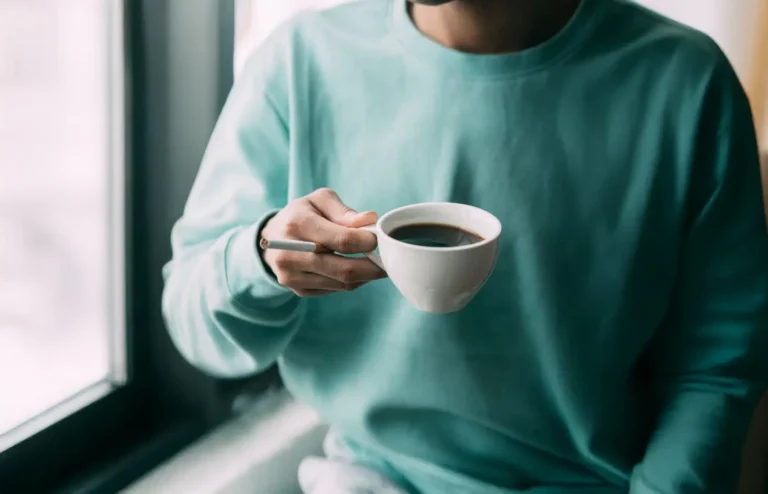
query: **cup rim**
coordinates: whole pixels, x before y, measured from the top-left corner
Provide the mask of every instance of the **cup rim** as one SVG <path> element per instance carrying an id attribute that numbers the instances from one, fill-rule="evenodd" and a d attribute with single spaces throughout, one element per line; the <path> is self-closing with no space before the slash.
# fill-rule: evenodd
<path id="1" fill-rule="evenodd" d="M 376 228 L 377 232 L 400 245 L 411 249 L 420 251 L 443 252 L 456 252 L 470 250 L 482 247 L 497 241 L 502 231 L 502 226 L 500 220 L 493 214 L 481 208 L 467 204 L 443 201 L 433 201 L 410 204 L 393 209 L 381 216 L 376 223 Z M 445 205 L 461 207 L 474 210 L 489 217 L 495 225 L 495 233 L 479 242 L 473 244 L 449 247 L 437 247 L 417 245 L 404 242 L 396 239 L 383 230 L 382 225 L 388 218 L 403 211 L 419 207 L 440 206 L 447 206 Z"/>

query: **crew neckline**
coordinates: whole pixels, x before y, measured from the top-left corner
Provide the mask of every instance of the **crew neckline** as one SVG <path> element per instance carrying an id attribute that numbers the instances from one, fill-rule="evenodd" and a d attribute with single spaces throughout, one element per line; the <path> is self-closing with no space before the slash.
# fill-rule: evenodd
<path id="1" fill-rule="evenodd" d="M 560 61 L 578 48 L 590 34 L 601 6 L 607 0 L 582 0 L 568 23 L 549 39 L 535 46 L 516 52 L 500 54 L 475 54 L 452 49 L 440 44 L 423 34 L 415 25 L 408 10 L 408 0 L 393 0 L 393 24 L 395 33 L 409 56 L 418 57 L 421 64 L 431 64 L 434 68 L 447 71 L 463 77 L 502 77 L 522 74 L 547 68 Z"/>

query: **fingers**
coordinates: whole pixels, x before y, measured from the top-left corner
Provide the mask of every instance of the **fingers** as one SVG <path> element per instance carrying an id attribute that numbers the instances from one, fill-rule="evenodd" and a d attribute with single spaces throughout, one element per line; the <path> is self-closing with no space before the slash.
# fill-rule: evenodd
<path id="1" fill-rule="evenodd" d="M 336 193 L 329 189 L 320 189 L 307 196 L 294 200 L 274 216 L 268 220 L 261 233 L 262 237 L 268 239 L 290 239 L 314 242 L 322 247 L 323 253 L 302 253 L 267 249 L 261 253 L 263 259 L 275 274 L 279 282 L 301 296 L 314 296 L 327 294 L 336 291 L 349 291 L 370 281 L 386 277 L 386 273 L 367 259 L 342 257 L 332 253 L 355 254 L 371 252 L 378 246 L 375 234 L 357 228 L 377 222 L 377 215 L 372 212 L 357 213 L 342 202 Z"/>
<path id="2" fill-rule="evenodd" d="M 282 251 L 267 252 L 270 257 L 267 261 L 272 267 L 278 282 L 302 296 L 314 296 L 336 291 L 349 291 L 361 286 L 369 281 L 382 278 L 386 276 L 383 271 L 367 259 L 361 258 L 350 259 L 332 254 L 319 254 Z"/>
<path id="3" fill-rule="evenodd" d="M 304 298 L 311 297 L 316 297 L 323 296 L 343 291 L 351 291 L 360 287 L 367 283 L 358 283 L 360 284 L 351 285 L 347 286 L 344 290 L 337 290 L 315 289 L 303 289 L 297 288 L 291 290 L 297 295 Z"/>
<path id="4" fill-rule="evenodd" d="M 296 213 L 285 225 L 284 230 L 287 237 L 315 242 L 332 251 L 347 254 L 352 254 L 370 252 L 376 248 L 377 244 L 376 236 L 369 232 L 339 225 L 319 215 L 308 212 Z"/>
<path id="5" fill-rule="evenodd" d="M 278 282 L 284 286 L 298 292 L 302 292 L 301 296 L 308 296 L 324 294 L 331 292 L 346 291 L 350 291 L 362 285 L 365 282 L 353 283 L 345 283 L 313 273 L 303 272 L 286 272 L 278 275 Z"/>
<path id="6" fill-rule="evenodd" d="M 344 204 L 339 197 L 333 190 L 326 188 L 322 188 L 315 191 L 307 197 L 310 202 L 318 211 L 323 216 L 332 222 L 346 227 L 353 228 L 372 224 L 377 221 L 377 217 L 376 213 L 371 211 L 359 213 Z"/>
<path id="7" fill-rule="evenodd" d="M 367 259 L 363 258 L 348 258 L 331 254 L 316 254 L 308 259 L 309 269 L 318 274 L 345 284 L 351 284 L 371 281 L 386 277 L 386 273 L 380 268 Z"/>

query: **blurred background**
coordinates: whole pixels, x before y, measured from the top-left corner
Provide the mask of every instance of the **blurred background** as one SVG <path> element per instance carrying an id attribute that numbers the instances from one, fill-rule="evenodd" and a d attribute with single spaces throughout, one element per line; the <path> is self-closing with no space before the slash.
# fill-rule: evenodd
<path id="1" fill-rule="evenodd" d="M 295 492 L 295 461 L 316 448 L 324 429 L 315 416 L 285 396 L 275 371 L 248 380 L 221 381 L 202 375 L 179 358 L 163 329 L 159 311 L 161 266 L 169 257 L 168 235 L 173 221 L 179 216 L 216 117 L 244 58 L 281 22 L 302 9 L 327 7 L 343 0 L 0 0 L 0 492 Z M 750 97 L 762 143 L 768 143 L 768 0 L 641 0 L 644 5 L 711 34 L 732 61 Z M 763 474 L 768 471 L 768 410 L 756 420 L 745 461 L 743 493 L 768 493 Z"/>

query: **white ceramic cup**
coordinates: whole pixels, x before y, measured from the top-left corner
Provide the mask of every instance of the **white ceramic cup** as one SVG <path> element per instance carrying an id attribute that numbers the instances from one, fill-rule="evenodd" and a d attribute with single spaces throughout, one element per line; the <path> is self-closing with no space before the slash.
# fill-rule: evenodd
<path id="1" fill-rule="evenodd" d="M 491 274 L 496 261 L 501 230 L 501 223 L 494 215 L 482 209 L 464 204 L 441 202 L 411 204 L 394 210 L 383 215 L 376 224 L 362 228 L 375 234 L 378 241 L 378 251 L 365 254 L 370 260 L 386 271 L 391 281 L 407 300 L 418 309 L 430 313 L 449 313 L 463 309 L 473 298 Z M 439 224 L 456 227 L 481 237 L 482 241 L 473 244 L 450 247 L 432 247 L 410 244 L 392 238 L 389 234 L 399 227 L 416 224 Z"/>

